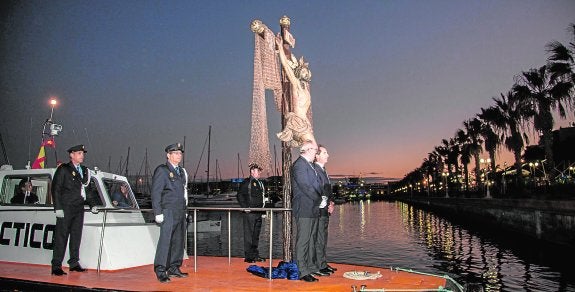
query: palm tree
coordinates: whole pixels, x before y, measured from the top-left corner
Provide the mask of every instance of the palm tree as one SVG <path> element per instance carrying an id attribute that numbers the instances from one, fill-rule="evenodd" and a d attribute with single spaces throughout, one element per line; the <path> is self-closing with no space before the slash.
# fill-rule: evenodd
<path id="1" fill-rule="evenodd" d="M 501 143 L 500 137 L 496 134 L 495 129 L 496 128 L 495 121 L 490 120 L 491 116 L 484 116 L 483 112 L 477 115 L 480 119 L 481 123 L 481 128 L 480 133 L 483 138 L 484 142 L 484 148 L 486 152 L 488 152 L 491 162 L 490 166 L 491 170 L 495 171 L 496 167 L 495 155 Z"/>
<path id="2" fill-rule="evenodd" d="M 565 105 L 569 105 L 569 98 L 573 85 L 571 82 L 565 81 L 549 72 L 546 65 L 536 69 L 522 72 L 519 78 L 519 82 L 513 86 L 513 91 L 518 98 L 523 99 L 532 104 L 537 114 L 533 118 L 533 127 L 542 134 L 543 143 L 547 162 L 551 170 L 554 163 L 552 149 L 552 132 L 554 125 L 553 111 L 556 110 L 562 119 L 566 117 Z"/>
<path id="3" fill-rule="evenodd" d="M 460 174 L 460 172 L 458 160 L 460 153 L 461 155 L 461 150 L 460 146 L 455 138 L 450 138 L 446 145 L 448 149 L 448 163 L 454 165 L 455 177 L 457 178 L 456 181 L 456 185 L 458 188 L 460 183 L 458 177 Z M 445 144 L 445 139 L 441 141 Z M 451 177 L 451 167 L 449 170 Z"/>
<path id="4" fill-rule="evenodd" d="M 563 78 L 563 80 L 573 83 L 575 82 L 575 73 L 574 69 L 575 63 L 575 23 L 571 23 L 569 27 L 569 31 L 573 36 L 573 42 L 569 42 L 569 46 L 566 46 L 561 43 L 557 41 L 550 42 L 547 46 L 547 50 L 549 54 L 548 61 L 549 72 L 552 74 L 552 78 Z M 572 100 L 574 98 L 572 93 L 571 98 Z"/>
<path id="5" fill-rule="evenodd" d="M 470 154 L 474 157 L 475 163 L 475 178 L 476 184 L 478 187 L 481 180 L 480 177 L 480 155 L 483 150 L 481 146 L 483 142 L 481 139 L 481 128 L 482 124 L 480 120 L 476 118 L 474 118 L 464 122 L 463 124 L 469 140 L 469 148 Z"/>
<path id="6" fill-rule="evenodd" d="M 495 105 L 486 109 L 481 108 L 480 118 L 488 120 L 500 136 L 500 140 L 503 141 L 506 148 L 514 154 L 516 174 L 516 182 L 522 186 L 523 181 L 522 174 L 521 154 L 525 144 L 530 142 L 527 135 L 523 131 L 526 121 L 532 117 L 535 113 L 530 104 L 523 100 L 516 97 L 513 91 L 510 91 L 505 95 L 501 93 L 500 98 L 493 98 Z"/>
<path id="7" fill-rule="evenodd" d="M 471 141 L 467 133 L 463 129 L 458 129 L 455 135 L 455 139 L 460 147 L 460 161 L 463 166 L 464 177 L 465 191 L 466 193 L 469 189 L 469 174 L 468 165 L 471 160 L 472 152 Z"/>

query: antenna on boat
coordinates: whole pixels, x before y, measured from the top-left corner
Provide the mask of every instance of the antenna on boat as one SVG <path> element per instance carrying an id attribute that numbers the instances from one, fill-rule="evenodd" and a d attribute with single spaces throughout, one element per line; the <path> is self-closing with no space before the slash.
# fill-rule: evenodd
<path id="1" fill-rule="evenodd" d="M 32 133 L 32 117 L 30 117 L 30 122 L 29 137 L 29 141 L 28 156 L 28 160 L 27 167 L 30 166 L 31 156 L 31 151 Z"/>
<path id="2" fill-rule="evenodd" d="M 45 154 L 45 148 L 46 146 L 54 149 L 55 158 L 56 164 L 58 163 L 57 152 L 55 148 L 56 147 L 55 142 L 55 136 L 59 135 L 62 130 L 62 126 L 53 122 L 53 116 L 54 108 L 57 103 L 56 99 L 52 97 L 50 100 L 51 110 L 50 117 L 45 121 L 43 125 L 40 150 L 36 159 L 33 164 L 31 168 L 35 169 L 39 169 L 44 168 L 47 163 L 47 158 Z"/>

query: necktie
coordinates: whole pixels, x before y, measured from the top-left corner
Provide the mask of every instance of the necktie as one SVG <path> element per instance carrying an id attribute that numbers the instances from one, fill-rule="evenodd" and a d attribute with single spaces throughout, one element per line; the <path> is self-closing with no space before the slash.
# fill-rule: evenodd
<path id="1" fill-rule="evenodd" d="M 180 169 L 177 165 L 175 168 L 175 170 L 178 176 L 180 176 Z"/>
<path id="2" fill-rule="evenodd" d="M 83 175 L 80 165 L 79 165 L 76 167 L 78 171 L 81 178 L 83 178 Z"/>

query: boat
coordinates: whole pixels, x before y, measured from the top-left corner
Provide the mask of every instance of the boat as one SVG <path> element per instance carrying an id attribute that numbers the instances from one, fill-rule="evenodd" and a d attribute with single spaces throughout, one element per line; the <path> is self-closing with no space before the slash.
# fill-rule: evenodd
<path id="1" fill-rule="evenodd" d="M 91 213 L 86 207 L 80 252 L 81 265 L 89 269 L 114 270 L 152 264 L 160 228 L 154 223 L 147 223 L 142 210 L 140 210 L 131 188 L 129 188 L 129 195 L 135 207 L 127 209 L 116 208 L 112 203 L 111 196 L 122 183 L 129 185 L 127 179 L 123 176 L 105 172 L 95 169 L 89 169 L 91 179 L 85 193 L 97 202 L 98 214 Z M 14 170 L 11 166 L 2 166 L 0 173 L 1 188 L 0 193 L 0 261 L 45 265 L 49 265 L 52 257 L 53 238 L 56 220 L 50 188 L 56 168 Z M 23 179 L 32 183 L 33 191 L 38 197 L 39 201 L 35 204 L 11 203 L 18 185 Z M 64 266 L 69 257 L 68 250 L 64 260 Z"/>

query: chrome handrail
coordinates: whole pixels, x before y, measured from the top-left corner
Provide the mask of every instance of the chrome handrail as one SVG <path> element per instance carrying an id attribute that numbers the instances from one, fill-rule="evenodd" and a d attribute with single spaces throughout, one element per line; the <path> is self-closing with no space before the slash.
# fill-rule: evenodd
<path id="1" fill-rule="evenodd" d="M 273 216 L 274 212 L 281 212 L 290 211 L 293 209 L 287 208 L 258 208 L 224 207 L 188 207 L 187 212 L 193 211 L 194 221 L 194 272 L 197 272 L 197 211 L 228 211 L 228 263 L 231 264 L 231 211 L 242 212 L 248 211 L 261 212 L 266 212 L 270 217 L 269 240 L 269 280 L 272 280 L 273 240 Z M 98 211 L 103 211 L 102 226 L 98 259 L 97 273 L 100 274 L 100 267 L 104 236 L 105 232 L 107 213 L 110 212 L 149 212 L 154 210 L 152 209 L 128 209 L 106 208 L 102 208 Z"/>

